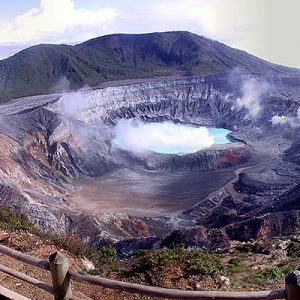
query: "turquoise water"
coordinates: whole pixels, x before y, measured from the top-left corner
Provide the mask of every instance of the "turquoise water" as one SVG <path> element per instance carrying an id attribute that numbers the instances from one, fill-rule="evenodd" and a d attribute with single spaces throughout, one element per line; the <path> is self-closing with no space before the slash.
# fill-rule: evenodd
<path id="1" fill-rule="evenodd" d="M 192 126 L 180 124 L 175 124 L 171 122 L 157 123 L 143 123 L 137 120 L 132 119 L 130 120 L 120 120 L 115 127 L 115 138 L 113 139 L 113 143 L 122 149 L 134 152 L 142 152 L 151 151 L 159 153 L 183 155 L 196 152 L 204 148 L 208 148 L 215 144 L 223 144 L 231 142 L 227 139 L 227 135 L 231 131 L 221 128 L 211 128 Z"/>
<path id="2" fill-rule="evenodd" d="M 209 132 L 209 134 L 213 136 L 215 141 L 215 143 L 220 144 L 225 144 L 230 142 L 227 136 L 231 131 L 227 130 L 228 129 L 218 128 L 207 128 Z"/>

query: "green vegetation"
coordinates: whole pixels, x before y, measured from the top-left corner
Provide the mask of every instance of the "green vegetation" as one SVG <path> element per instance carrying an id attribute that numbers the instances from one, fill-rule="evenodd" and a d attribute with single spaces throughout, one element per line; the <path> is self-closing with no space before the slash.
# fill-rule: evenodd
<path id="1" fill-rule="evenodd" d="M 112 265 L 116 258 L 117 254 L 117 253 L 116 249 L 110 246 L 105 246 L 101 248 L 100 247 L 99 254 L 99 261 L 104 264 Z"/>
<path id="2" fill-rule="evenodd" d="M 283 261 L 277 266 L 280 268 L 284 274 L 284 276 L 285 276 L 293 271 L 293 270 L 298 269 L 298 266 L 294 266 L 288 261 Z"/>
<path id="3" fill-rule="evenodd" d="M 67 78 L 71 89 L 77 89 L 85 85 L 94 86 L 106 81 L 136 78 L 148 78 L 165 75 L 199 75 L 203 76 L 223 73 L 237 67 L 241 70 L 259 73 L 265 73 L 273 70 L 288 74 L 292 74 L 295 70 L 274 65 L 259 59 L 245 52 L 231 48 L 221 43 L 187 32 L 167 32 L 161 33 L 132 35 L 119 34 L 97 38 L 75 46 L 46 44 L 30 47 L 5 60 L 0 61 L 0 102 L 14 98 L 58 91 L 67 88 L 60 83 L 63 78 Z"/>
<path id="4" fill-rule="evenodd" d="M 39 232 L 38 235 L 44 239 L 51 241 L 54 245 L 58 246 L 66 250 L 70 253 L 77 257 L 86 258 L 90 260 L 94 263 L 95 267 L 91 274 L 96 275 L 102 272 L 103 267 L 107 266 L 111 269 L 115 268 L 114 264 L 113 264 L 117 256 L 117 250 L 110 246 L 104 246 L 99 249 L 87 244 L 75 237 L 71 236 L 64 236 L 52 235 Z"/>
<path id="5" fill-rule="evenodd" d="M 236 257 L 234 258 L 233 258 L 228 261 L 228 265 L 226 265 L 230 268 L 238 268 L 242 266 L 243 265 L 242 260 L 240 257 Z"/>
<path id="6" fill-rule="evenodd" d="M 276 281 L 281 279 L 284 278 L 285 272 L 284 274 L 283 270 L 275 266 L 271 266 L 266 268 L 262 271 L 258 272 L 254 274 L 254 278 L 257 279 L 261 280 L 263 279 L 268 280 L 272 280 Z"/>
<path id="7" fill-rule="evenodd" d="M 56 234 L 52 234 L 40 232 L 41 231 L 36 231 L 36 234 L 42 238 L 42 239 L 51 241 L 53 244 L 57 246 L 66 250 L 75 256 L 83 258 L 84 257 L 86 257 L 90 259 L 98 255 L 98 250 L 95 248 L 85 243 L 77 238 L 73 236 L 60 236 Z"/>
<path id="8" fill-rule="evenodd" d="M 12 231 L 17 231 L 21 230 L 29 232 L 33 232 L 33 227 L 31 223 L 29 221 L 27 217 L 21 214 L 14 213 L 11 209 L 3 206 L 0 206 L 0 228 L 5 230 Z"/>
<path id="9" fill-rule="evenodd" d="M 250 267 L 246 265 L 246 264 L 243 257 L 238 256 L 230 259 L 226 265 L 226 274 L 231 276 L 235 276 L 235 274 L 243 273 L 247 274 L 251 274 L 252 271 Z"/>
<path id="10" fill-rule="evenodd" d="M 149 252 L 139 253 L 137 261 L 132 267 L 130 271 L 131 273 L 136 274 L 146 273 L 162 270 L 164 266 L 170 263 L 174 263 L 179 264 L 183 266 L 184 277 L 189 277 L 193 275 L 198 275 L 209 276 L 214 278 L 218 275 L 224 273 L 224 266 L 220 259 L 215 255 L 208 252 L 198 251 L 189 251 L 184 249 L 180 247 L 181 248 L 169 249 L 163 249 Z"/>
<path id="11" fill-rule="evenodd" d="M 136 264 L 134 264 L 131 271 L 134 273 L 136 272 L 139 273 L 148 272 L 154 269 L 155 268 L 160 268 L 164 266 L 167 262 L 173 261 L 178 259 L 183 256 L 182 255 L 185 250 L 182 248 L 176 248 L 173 250 L 166 249 L 147 252 L 149 251 L 138 251 L 137 255 L 136 255 L 138 259 Z"/>
<path id="12" fill-rule="evenodd" d="M 26 216 L 13 212 L 9 207 L 0 206 L 0 228 L 7 231 L 12 232 L 25 231 L 34 234 L 38 236 L 44 240 L 48 240 L 55 245 L 66 250 L 70 253 L 77 257 L 85 257 L 91 260 L 95 264 L 96 268 L 95 274 L 99 274 L 101 271 L 103 266 L 107 265 L 112 268 L 114 268 L 113 262 L 115 261 L 117 254 L 117 250 L 110 246 L 105 246 L 99 249 L 97 249 L 87 244 L 75 237 L 71 236 L 59 236 L 55 234 L 44 233 L 39 231 L 35 229 Z M 31 249 L 33 245 L 27 244 L 24 240 L 24 246 L 19 245 L 17 250 L 23 251 L 27 251 Z"/>
<path id="13" fill-rule="evenodd" d="M 281 280 L 289 273 L 293 271 L 293 267 L 289 262 L 285 261 L 282 262 L 276 266 L 271 266 L 267 267 L 263 270 L 259 272 L 254 273 L 254 278 L 257 280 L 268 280 L 277 281 Z"/>
<path id="14" fill-rule="evenodd" d="M 266 256 L 263 244 L 257 246 L 253 243 L 250 249 L 246 243 L 236 247 L 243 251 L 234 252 L 234 256 L 228 260 L 229 253 L 215 254 L 205 251 L 187 250 L 182 247 L 178 247 L 171 249 L 167 248 L 156 250 L 141 250 L 137 251 L 134 257 L 125 261 L 116 261 L 117 255 L 117 250 L 110 246 L 105 246 L 99 249 L 91 246 L 81 241 L 73 236 L 61 236 L 43 233 L 35 229 L 26 217 L 20 214 L 14 213 L 10 208 L 0 206 L 0 228 L 10 232 L 26 231 L 32 234 L 33 238 L 16 243 L 14 247 L 20 251 L 28 251 L 34 249 L 37 240 L 42 239 L 43 243 L 48 244 L 53 244 L 60 248 L 64 249 L 76 257 L 87 258 L 96 266 L 94 270 L 83 271 L 93 275 L 98 275 L 103 272 L 117 272 L 118 276 L 124 275 L 128 278 L 133 278 L 139 282 L 145 282 L 152 285 L 164 286 L 166 274 L 171 273 L 172 278 L 176 278 L 180 277 L 182 281 L 186 283 L 189 288 L 194 288 L 193 283 L 198 280 L 209 280 L 209 282 L 219 288 L 222 284 L 219 275 L 225 275 L 230 278 L 231 286 L 238 287 L 265 286 L 283 281 L 284 277 L 293 270 L 299 269 L 300 258 L 290 258 L 279 261 L 274 252 L 272 255 Z M 257 266 L 262 260 L 265 267 L 259 271 L 255 270 L 253 263 L 253 255 L 257 257 Z M 296 241 L 292 241 L 290 244 L 291 249 L 294 249 Z M 258 254 L 251 251 L 258 251 Z M 223 261 L 227 261 L 226 265 Z"/>
<path id="15" fill-rule="evenodd" d="M 292 239 L 290 244 L 288 245 L 287 252 L 287 256 L 294 258 L 300 257 L 300 241 L 297 239 Z"/>
<path id="16" fill-rule="evenodd" d="M 230 259 L 227 264 L 226 267 L 228 271 L 233 272 L 237 272 L 241 271 L 241 268 L 244 267 L 244 264 L 241 258 L 239 257 L 235 257 L 231 259 Z"/>
<path id="17" fill-rule="evenodd" d="M 187 266 L 185 271 L 185 275 L 187 276 L 194 275 L 201 275 L 215 277 L 220 274 L 224 274 L 224 268 L 223 264 L 220 259 L 220 258 L 215 255 L 205 252 L 198 252 L 194 251 L 189 253 L 186 256 L 187 262 Z"/>

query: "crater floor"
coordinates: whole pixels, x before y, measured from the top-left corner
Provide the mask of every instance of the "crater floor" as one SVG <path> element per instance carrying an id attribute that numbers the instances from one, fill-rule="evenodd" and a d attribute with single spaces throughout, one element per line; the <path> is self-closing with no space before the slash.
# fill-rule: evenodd
<path id="1" fill-rule="evenodd" d="M 79 187 L 79 190 L 68 195 L 66 200 L 70 209 L 76 211 L 80 212 L 84 211 L 90 214 L 97 214 L 105 212 L 115 213 L 118 212 L 125 212 L 132 216 L 149 217 L 168 216 L 171 214 L 178 214 L 192 207 L 200 202 L 208 196 L 211 192 L 224 185 L 234 177 L 234 172 L 236 168 L 225 169 L 212 171 L 186 172 L 182 172 L 172 173 L 168 172 L 146 171 L 124 169 L 116 171 L 100 178 L 80 179 L 75 181 L 75 185 Z"/>

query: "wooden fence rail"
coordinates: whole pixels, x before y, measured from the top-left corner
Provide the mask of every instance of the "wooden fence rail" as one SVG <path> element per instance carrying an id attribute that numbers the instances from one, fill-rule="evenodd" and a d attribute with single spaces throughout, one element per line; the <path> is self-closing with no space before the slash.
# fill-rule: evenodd
<path id="1" fill-rule="evenodd" d="M 268 300 L 275 299 L 300 300 L 300 271 L 295 271 L 287 276 L 285 281 L 286 285 L 285 290 L 260 291 L 254 292 L 236 292 L 204 291 L 184 291 L 172 289 L 168 289 L 142 285 L 103 278 L 97 276 L 83 275 L 69 268 L 69 264 L 67 258 L 61 254 L 57 252 L 53 254 L 49 257 L 49 261 L 42 260 L 17 251 L 0 244 L 0 253 L 4 254 L 22 262 L 51 272 L 53 287 L 47 284 L 29 276 L 4 266 L 0 265 L 0 271 L 33 285 L 53 295 L 55 300 L 70 300 L 68 299 L 80 300 L 81 299 L 72 295 L 71 283 L 71 279 L 87 282 L 91 284 L 131 293 L 137 293 L 154 297 L 160 297 L 172 299 L 186 299 L 209 300 L 254 300 L 263 299 Z"/>

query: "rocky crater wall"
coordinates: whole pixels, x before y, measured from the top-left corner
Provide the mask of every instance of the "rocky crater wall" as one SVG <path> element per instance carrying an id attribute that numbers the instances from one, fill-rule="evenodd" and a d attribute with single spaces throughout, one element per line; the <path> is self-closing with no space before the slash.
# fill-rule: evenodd
<path id="1" fill-rule="evenodd" d="M 298 172 L 294 162 L 298 163 L 298 143 L 291 143 L 295 136 L 292 130 L 281 130 L 272 128 L 270 120 L 273 115 L 285 112 L 295 115 L 299 100 L 294 89 L 286 93 L 287 87 L 283 82 L 264 99 L 264 103 L 268 103 L 268 110 L 264 109 L 258 118 L 249 118 L 247 109 L 237 105 L 237 98 L 241 96 L 240 88 L 231 86 L 226 77 L 218 76 L 205 78 L 195 77 L 172 80 L 167 80 L 82 91 L 70 94 L 29 97 L 15 100 L 0 107 L 0 129 L 2 141 L 9 141 L 9 147 L 5 147 L 6 152 L 1 153 L 2 179 L 0 194 L 1 202 L 27 214 L 38 227 L 45 230 L 50 222 L 57 232 L 73 233 L 90 242 L 96 243 L 154 237 L 155 241 L 171 233 L 173 229 L 183 230 L 196 224 L 217 232 L 222 231 L 222 236 L 227 234 L 226 238 L 236 237 L 240 238 L 261 236 L 262 228 L 258 226 L 256 231 L 247 230 L 247 225 L 269 213 L 273 225 L 282 220 L 280 205 L 275 193 L 279 193 L 280 199 L 287 194 L 286 206 L 298 211 Z M 213 193 L 197 198 L 199 204 L 192 207 L 186 207 L 184 214 L 168 216 L 161 218 L 133 217 L 125 213 L 93 215 L 70 211 L 64 199 L 77 188 L 75 181 L 79 178 L 100 178 L 121 169 L 126 171 L 143 169 L 166 174 L 176 174 L 184 171 L 195 172 L 194 177 L 201 176 L 197 172 L 225 169 L 232 173 L 234 178 L 225 185 L 216 182 Z M 159 122 L 167 120 L 183 123 L 226 128 L 234 131 L 231 135 L 232 144 L 216 147 L 185 156 L 151 154 L 139 155 L 117 149 L 112 143 L 114 123 L 123 118 L 139 118 L 148 122 Z M 239 235 L 238 230 L 245 227 L 245 234 Z M 266 231 L 270 237 L 274 232 L 270 227 Z M 290 169 L 288 177 L 281 174 Z M 289 164 L 282 162 L 282 154 Z M 279 208 L 272 215 L 274 205 Z M 8 163 L 15 168 L 5 167 Z M 288 228 L 293 228 L 297 220 Z"/>

